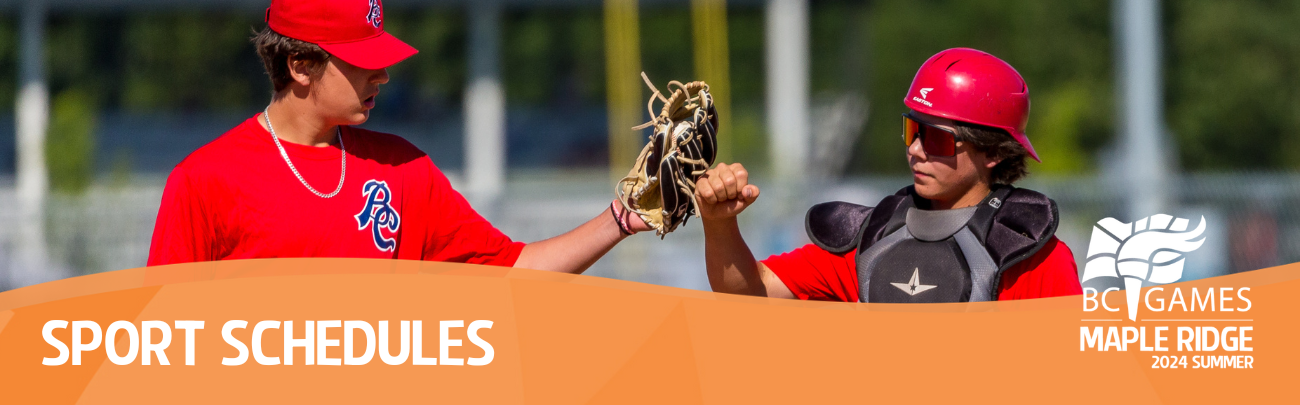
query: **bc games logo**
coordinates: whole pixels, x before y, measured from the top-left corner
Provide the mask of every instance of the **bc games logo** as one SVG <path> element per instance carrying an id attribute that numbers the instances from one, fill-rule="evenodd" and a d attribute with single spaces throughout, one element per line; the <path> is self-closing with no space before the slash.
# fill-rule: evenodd
<path id="1" fill-rule="evenodd" d="M 1163 369 L 1175 368 L 1194 369 L 1232 368 L 1245 369 L 1253 368 L 1254 357 L 1250 355 L 1213 355 L 1214 352 L 1250 352 L 1253 329 L 1248 318 L 1228 319 L 1205 315 L 1222 313 L 1243 314 L 1253 307 L 1247 294 L 1249 287 L 1211 287 L 1202 289 L 1177 286 L 1160 286 L 1181 280 L 1187 254 L 1200 248 L 1206 241 L 1206 221 L 1203 216 L 1193 230 L 1188 219 L 1159 214 L 1125 224 L 1113 218 L 1102 219 L 1093 229 L 1086 264 L 1081 278 L 1082 282 L 1113 277 L 1122 280 L 1127 303 L 1127 321 L 1113 318 L 1081 319 L 1086 325 L 1080 327 L 1080 351 L 1104 351 L 1181 352 L 1206 353 L 1191 356 L 1152 354 L 1152 368 Z M 1107 294 L 1120 288 L 1110 287 L 1099 293 L 1096 288 L 1088 287 L 1083 290 L 1083 312 L 1093 312 L 1103 308 L 1106 312 L 1119 312 L 1120 308 L 1107 306 Z M 1151 313 L 1169 314 L 1169 319 L 1143 318 L 1139 324 L 1137 314 L 1142 305 Z M 1143 282 L 1158 285 L 1142 291 Z M 1112 322 L 1112 326 L 1093 326 L 1098 322 Z M 1192 314 L 1198 319 L 1183 317 Z"/>
<path id="2" fill-rule="evenodd" d="M 380 229 L 387 229 L 390 234 L 396 233 L 400 227 L 400 215 L 390 204 L 392 196 L 390 189 L 386 182 L 372 179 L 363 184 L 363 194 L 366 198 L 366 202 L 361 212 L 355 215 L 358 225 L 358 230 L 363 230 L 370 226 L 375 245 L 381 251 L 394 251 L 396 243 L 393 238 L 384 236 Z"/>
<path id="3" fill-rule="evenodd" d="M 1206 223 L 1204 216 L 1193 231 L 1187 231 L 1190 220 L 1159 214 L 1130 223 L 1122 223 L 1113 218 L 1104 218 L 1094 227 L 1088 250 L 1088 254 L 1081 282 L 1103 277 L 1117 277 L 1123 280 L 1126 293 L 1129 320 L 1136 320 L 1142 285 L 1144 281 L 1155 284 L 1173 283 L 1181 279 L 1185 261 L 1184 255 L 1201 247 L 1205 240 L 1204 235 Z"/>

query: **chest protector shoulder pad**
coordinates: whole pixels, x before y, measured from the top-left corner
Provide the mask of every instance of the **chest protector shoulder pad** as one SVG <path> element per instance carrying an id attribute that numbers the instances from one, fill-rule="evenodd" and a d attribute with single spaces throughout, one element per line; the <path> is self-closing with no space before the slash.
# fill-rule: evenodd
<path id="1" fill-rule="evenodd" d="M 904 303 L 986 301 L 996 300 L 996 290 L 1003 272 L 1041 249 L 1055 232 L 1059 221 L 1056 203 L 1039 192 L 1008 186 L 997 186 L 978 206 L 960 209 L 931 211 L 918 209 L 917 202 L 922 201 L 911 186 L 883 199 L 875 208 L 843 202 L 829 202 L 812 206 L 806 217 L 807 232 L 814 244 L 833 253 L 845 253 L 857 248 L 856 264 L 861 302 Z"/>

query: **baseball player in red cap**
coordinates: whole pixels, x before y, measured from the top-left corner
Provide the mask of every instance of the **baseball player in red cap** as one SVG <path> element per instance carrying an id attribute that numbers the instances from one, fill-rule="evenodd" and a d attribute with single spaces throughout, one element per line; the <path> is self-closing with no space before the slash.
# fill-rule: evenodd
<path id="1" fill-rule="evenodd" d="M 275 92 L 267 108 L 191 154 L 172 171 L 166 185 L 151 244 L 148 265 L 217 260 L 282 257 L 352 257 L 448 261 L 521 267 L 580 273 L 629 234 L 650 229 L 638 217 L 620 212 L 617 205 L 568 233 L 530 245 L 513 241 L 475 212 L 427 155 L 401 137 L 352 127 L 367 120 L 381 86 L 390 80 L 385 68 L 415 54 L 417 50 L 384 31 L 380 0 L 273 0 L 265 15 L 268 26 L 253 39 Z"/>
<path id="2" fill-rule="evenodd" d="M 935 54 L 921 66 L 903 102 L 911 110 L 903 115 L 903 141 L 915 183 L 871 207 L 844 202 L 815 204 L 805 216 L 810 245 L 760 261 L 754 258 L 737 228 L 736 217 L 760 195 L 741 164 L 719 165 L 697 183 L 705 233 L 708 277 L 714 291 L 774 297 L 857 302 L 918 303 L 1007 300 L 1081 294 L 1076 266 L 1069 248 L 1053 235 L 1059 221 L 1056 203 L 1040 193 L 1010 185 L 1025 175 L 1025 158 L 1039 159 L 1025 133 L 1029 110 L 1028 88 L 1022 77 L 1007 63 L 987 53 L 958 47 Z"/>

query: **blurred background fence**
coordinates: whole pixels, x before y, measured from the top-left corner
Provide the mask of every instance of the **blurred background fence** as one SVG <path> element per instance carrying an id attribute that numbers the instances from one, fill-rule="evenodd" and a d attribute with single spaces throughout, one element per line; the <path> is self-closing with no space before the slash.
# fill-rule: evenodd
<path id="1" fill-rule="evenodd" d="M 655 81 L 705 79 L 726 99 L 723 156 L 752 168 L 765 192 L 760 203 L 742 216 L 742 226 L 757 255 L 783 252 L 803 244 L 803 211 L 814 202 L 837 199 L 868 204 L 908 183 L 898 129 L 899 102 L 920 62 L 942 49 L 964 46 L 986 50 L 1012 63 L 1027 78 L 1034 103 L 1028 132 L 1044 160 L 1021 185 L 1043 191 L 1059 202 L 1063 219 L 1059 233 L 1082 264 L 1092 223 L 1109 216 L 1128 222 L 1158 212 L 1210 220 L 1208 244 L 1188 257 L 1188 279 L 1300 261 L 1300 81 L 1300 3 L 1251 0 L 1233 2 L 1128 0 L 1086 2 L 893 0 L 390 0 L 385 3 L 385 27 L 422 52 L 392 69 L 367 128 L 399 134 L 420 146 L 497 226 L 516 239 L 533 242 L 568 230 L 601 211 L 612 194 L 611 173 L 625 172 L 645 135 L 625 129 L 642 121 L 647 94 L 636 73 L 645 70 Z M 270 0 L 0 0 L 0 99 L 16 100 L 13 112 L 0 112 L 0 290 L 61 277 L 143 266 L 165 176 L 186 155 L 258 111 L 269 101 L 269 84 L 248 40 Z M 702 236 L 695 221 L 665 239 L 642 234 L 618 246 L 588 274 L 705 290 Z"/>
<path id="2" fill-rule="evenodd" d="M 1181 177 L 1173 195 L 1178 207 L 1167 213 L 1196 220 L 1203 215 L 1209 222 L 1207 244 L 1189 255 L 1184 279 L 1195 279 L 1300 261 L 1300 175 L 1211 174 Z M 93 186 L 80 195 L 53 195 L 49 202 L 47 234 L 50 272 L 75 275 L 143 266 L 162 190 L 160 178 L 110 186 Z M 540 240 L 568 231 L 607 207 L 611 189 L 604 171 L 568 172 L 542 172 L 513 173 L 499 204 L 483 213 L 507 234 L 522 241 Z M 870 204 L 910 183 L 907 177 L 855 177 L 827 183 L 764 190 L 761 202 L 742 215 L 742 230 L 755 254 L 761 258 L 807 244 L 803 222 L 804 209 L 817 202 L 836 200 Z M 709 289 L 704 271 L 703 235 L 696 219 L 661 240 L 651 234 L 635 236 L 620 244 L 586 274 L 688 288 Z M 1100 177 L 1039 177 L 1022 185 L 1047 193 L 1059 203 L 1062 220 L 1057 235 L 1071 247 L 1081 268 L 1091 230 L 1096 221 L 1122 209 L 1127 202 L 1123 190 Z M 4 232 L 0 234 L 0 273 L 12 270 L 16 233 Z M 13 204 L 12 189 L 0 187 L 0 204 Z M 0 211 L 0 225 L 17 222 L 11 210 Z M 758 185 L 773 184 L 757 178 Z M 459 189 L 461 180 L 453 179 Z"/>

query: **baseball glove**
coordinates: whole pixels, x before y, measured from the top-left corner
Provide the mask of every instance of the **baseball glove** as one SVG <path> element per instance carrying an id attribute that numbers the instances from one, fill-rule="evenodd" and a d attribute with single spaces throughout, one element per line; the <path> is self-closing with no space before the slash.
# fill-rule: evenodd
<path id="1" fill-rule="evenodd" d="M 654 117 L 648 122 L 632 129 L 637 130 L 653 127 L 653 132 L 628 175 L 616 184 L 616 197 L 626 211 L 635 213 L 662 237 L 686 222 L 689 216 L 698 215 L 695 195 L 696 181 L 713 165 L 717 152 L 717 113 L 707 84 L 699 81 L 683 84 L 676 81 L 669 82 L 668 89 L 671 94 L 666 97 L 654 86 L 643 71 L 642 78 L 654 93 L 647 105 L 650 115 Z M 656 115 L 654 107 L 656 99 L 664 105 Z"/>

